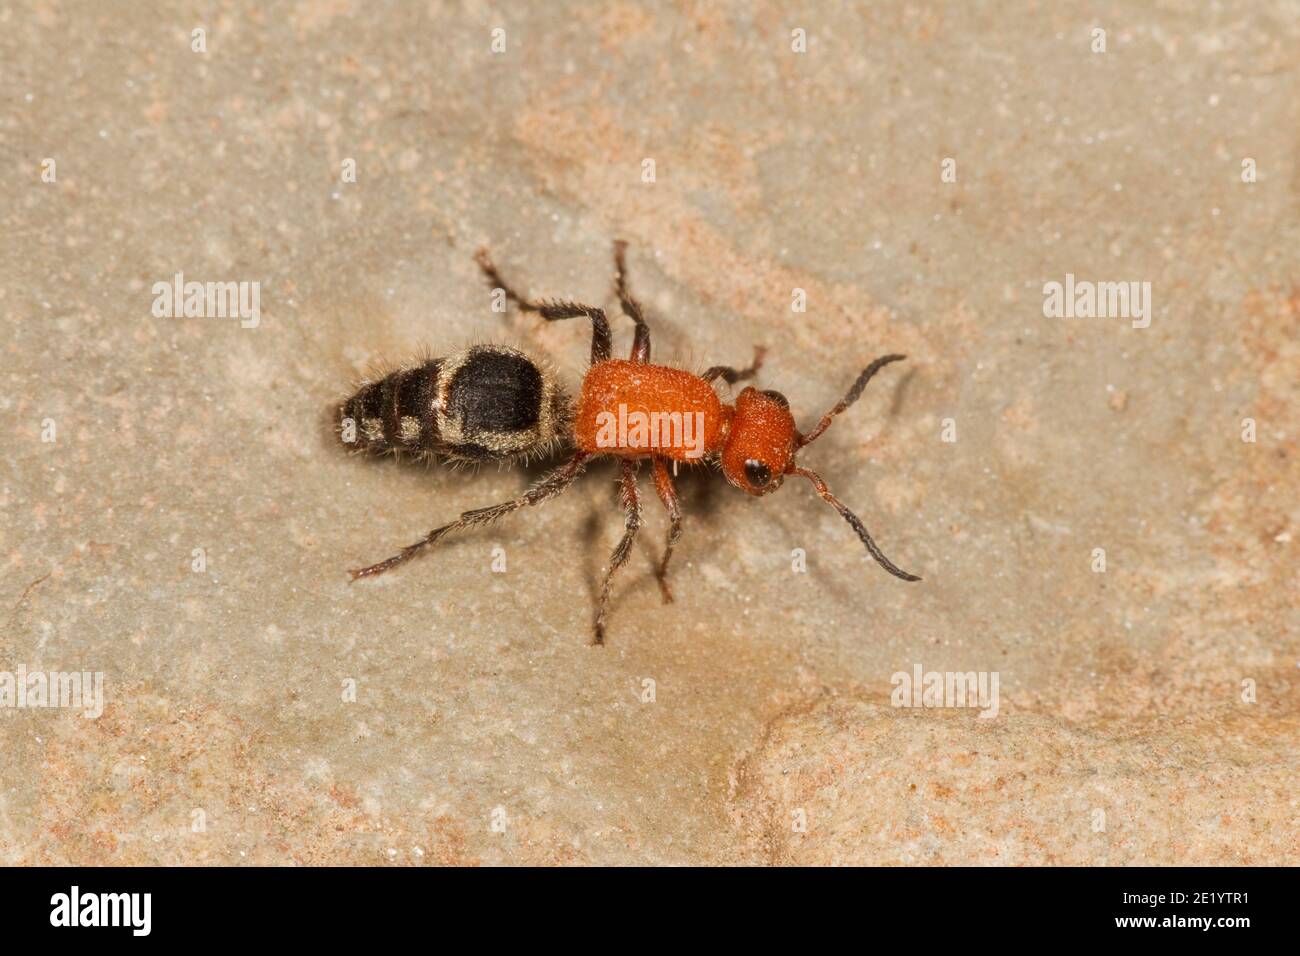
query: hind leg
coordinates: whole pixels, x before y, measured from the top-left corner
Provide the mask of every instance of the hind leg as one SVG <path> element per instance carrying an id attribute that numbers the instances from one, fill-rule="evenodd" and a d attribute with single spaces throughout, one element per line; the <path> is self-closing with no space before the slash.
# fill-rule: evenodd
<path id="1" fill-rule="evenodd" d="M 565 464 L 546 475 L 519 497 L 500 504 L 465 512 L 456 521 L 432 530 L 420 541 L 403 548 L 396 554 L 376 564 L 349 572 L 352 580 L 382 574 L 406 562 L 447 535 L 459 530 L 476 525 L 487 524 L 524 507 L 544 502 L 561 494 L 581 473 L 589 463 L 590 456 L 585 452 L 578 452 Z"/>
<path id="2" fill-rule="evenodd" d="M 607 318 L 603 309 L 572 302 L 534 301 L 519 294 L 504 282 L 492 261 L 486 249 L 479 249 L 475 257 L 478 264 L 494 287 L 502 290 L 508 300 L 515 302 L 522 311 L 536 313 L 549 322 L 585 316 L 592 322 L 593 335 L 591 350 L 591 365 L 610 359 L 612 346 L 611 331 Z"/>

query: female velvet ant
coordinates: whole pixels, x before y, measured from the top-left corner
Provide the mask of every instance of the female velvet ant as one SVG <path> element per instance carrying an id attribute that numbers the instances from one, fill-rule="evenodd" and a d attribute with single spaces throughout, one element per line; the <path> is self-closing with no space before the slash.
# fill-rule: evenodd
<path id="1" fill-rule="evenodd" d="M 473 445 L 527 454 L 530 440 L 511 441 L 501 438 L 503 423 L 535 426 L 545 405 L 549 422 L 563 422 L 571 457 L 518 497 L 493 506 L 471 510 L 381 562 L 350 572 L 352 580 L 382 574 L 409 560 L 455 531 L 492 522 L 517 510 L 558 497 L 596 459 L 607 456 L 618 458 L 625 529 L 605 572 L 594 627 L 595 642 L 602 645 L 612 578 L 627 560 L 643 518 L 637 474 L 641 460 L 650 460 L 655 490 L 670 519 L 666 548 L 656 572 L 665 603 L 673 600 L 667 580 L 668 565 L 681 532 L 682 516 L 672 476 L 679 462 L 716 462 L 729 483 L 755 497 L 776 491 L 789 475 L 804 478 L 852 527 L 876 562 L 892 575 L 909 582 L 921 579 L 897 567 L 882 553 L 859 518 L 837 499 L 819 475 L 796 464 L 797 453 L 822 435 L 837 416 L 857 401 L 869 380 L 884 366 L 905 358 L 894 353 L 876 359 L 862 371 L 845 396 L 807 433 L 800 432 L 781 392 L 744 387 L 732 405 L 722 402 L 713 386 L 717 380 L 733 383 L 751 378 L 762 365 L 763 349 L 756 349 L 754 363 L 743 369 L 715 365 L 701 375 L 651 362 L 650 331 L 641 308 L 626 289 L 625 242 L 615 242 L 616 291 L 622 310 L 636 325 L 629 359 L 611 358 L 611 331 L 604 309 L 572 302 L 529 300 L 504 282 L 484 249 L 476 257 L 489 281 L 520 308 L 550 321 L 586 317 L 592 324 L 591 362 L 575 406 L 567 410 L 557 385 L 546 390 L 526 355 L 507 373 L 502 362 L 489 359 L 478 377 L 458 383 L 469 366 L 464 362 L 440 392 L 436 373 L 431 384 L 391 384 L 391 413 L 379 399 L 374 400 L 375 436 L 406 429 L 414 440 L 423 434 L 412 421 L 403 426 L 403 410 L 421 421 L 443 415 L 456 404 L 458 388 L 470 393 L 460 406 L 462 415 L 485 423 Z M 366 417 L 359 393 L 348 401 Z M 523 376 L 533 385 L 520 387 Z M 463 457 L 485 457 L 476 451 Z"/>

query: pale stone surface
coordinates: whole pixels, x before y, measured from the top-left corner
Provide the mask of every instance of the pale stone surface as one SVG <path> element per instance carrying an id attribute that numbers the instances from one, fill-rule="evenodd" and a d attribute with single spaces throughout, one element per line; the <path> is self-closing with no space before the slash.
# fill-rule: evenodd
<path id="1" fill-rule="evenodd" d="M 972 720 L 948 710 L 917 711 L 833 697 L 773 721 L 761 749 L 736 772 L 734 811 L 749 846 L 759 846 L 769 862 L 784 864 L 1115 865 L 1253 865 L 1297 858 L 1298 836 L 1284 814 L 1294 813 L 1297 721 L 1293 717 L 1274 726 L 1275 740 L 1243 742 L 1256 728 L 1243 718 L 1152 728 L 1136 736 L 1080 729 L 1066 722 L 1028 712 L 1004 719 Z"/>
<path id="2" fill-rule="evenodd" d="M 17 3 L 0 10 L 0 351 L 0 426 L 7 437 L 0 491 L 0 669 L 103 670 L 108 704 L 97 721 L 64 711 L 0 708 L 0 861 L 8 863 L 1296 862 L 1300 487 L 1295 428 L 1300 370 L 1299 16 L 1283 0 L 1195 13 L 1127 1 L 1094 15 L 1048 4 L 819 4 L 795 16 L 778 3 L 521 5 L 369 3 L 223 4 L 209 21 L 132 4 Z M 371 364 L 482 341 L 509 341 L 550 358 L 573 387 L 582 373 L 588 331 L 492 313 L 471 253 L 488 243 L 505 272 L 538 293 L 611 303 L 609 241 L 629 240 L 633 285 L 651 313 L 657 358 L 693 367 L 746 360 L 756 342 L 772 347 L 760 385 L 782 390 L 807 427 L 878 353 L 907 352 L 804 457 L 864 519 L 891 558 L 926 578 L 912 586 L 881 573 L 838 517 L 800 485 L 751 501 L 703 472 L 684 477 L 676 604 L 662 607 L 651 572 L 665 523 L 647 486 L 648 527 L 616 589 L 609 647 L 589 647 L 592 597 L 620 527 L 609 466 L 597 467 L 562 500 L 462 539 L 384 579 L 348 586 L 344 569 L 384 556 L 453 514 L 517 494 L 530 473 L 420 468 L 348 458 L 322 428 L 324 410 Z M 190 279 L 261 282 L 261 321 L 153 317 L 151 287 L 181 271 Z M 890 708 L 891 675 L 924 669 L 999 673 L 1000 713 Z M 1150 327 L 1121 318 L 1045 319 L 1042 287 L 1065 278 L 1152 283 Z M 807 30 L 808 53 L 791 52 L 793 29 Z M 191 52 L 191 30 L 203 26 L 208 52 Z"/>

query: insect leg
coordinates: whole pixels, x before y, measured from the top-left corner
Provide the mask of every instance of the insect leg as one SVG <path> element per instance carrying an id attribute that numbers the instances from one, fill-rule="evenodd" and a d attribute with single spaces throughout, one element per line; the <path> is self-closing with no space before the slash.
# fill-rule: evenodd
<path id="1" fill-rule="evenodd" d="M 604 577 L 595 624 L 595 644 L 603 644 L 605 636 L 605 621 L 612 580 L 615 574 L 627 560 L 642 519 L 640 500 L 636 477 L 637 462 L 624 458 L 621 463 L 621 502 L 625 512 L 625 532 L 611 555 L 609 566 Z"/>
<path id="2" fill-rule="evenodd" d="M 706 381 L 711 382 L 720 377 L 729 384 L 752 378 L 762 366 L 766 350 L 765 346 L 755 346 L 753 360 L 751 365 L 743 369 L 737 369 L 727 366 L 715 366 L 708 369 L 701 377 Z"/>
<path id="3" fill-rule="evenodd" d="M 480 249 L 476 254 L 476 261 L 494 287 L 501 289 L 509 300 L 515 302 L 522 311 L 540 314 L 547 322 L 586 316 L 591 320 L 593 332 L 591 356 L 591 363 L 595 364 L 610 359 L 612 345 L 611 330 L 603 309 L 572 302 L 534 301 L 519 294 L 504 282 L 485 249 Z"/>
<path id="4" fill-rule="evenodd" d="M 627 243 L 619 239 L 614 244 L 616 279 L 615 287 L 623 312 L 635 322 L 636 329 L 630 359 L 635 362 L 646 363 L 650 361 L 651 348 L 649 327 L 645 320 L 640 304 L 630 296 L 626 283 L 626 272 L 625 255 Z"/>
<path id="5" fill-rule="evenodd" d="M 682 517 L 675 487 L 665 458 L 657 457 L 653 459 L 654 479 L 656 491 L 670 519 L 665 551 L 657 570 L 657 578 L 660 584 L 663 602 L 670 603 L 674 600 L 672 590 L 667 580 L 667 570 L 675 545 L 680 537 L 682 526 Z"/>
<path id="6" fill-rule="evenodd" d="M 465 512 L 453 522 L 435 529 L 419 541 L 402 549 L 396 554 L 379 563 L 363 568 L 349 571 L 352 580 L 382 574 L 406 562 L 447 535 L 464 528 L 490 523 L 523 507 L 542 503 L 561 494 L 581 473 L 589 462 L 589 455 L 585 452 L 578 452 L 566 463 L 540 479 L 522 495 L 504 503 Z"/>

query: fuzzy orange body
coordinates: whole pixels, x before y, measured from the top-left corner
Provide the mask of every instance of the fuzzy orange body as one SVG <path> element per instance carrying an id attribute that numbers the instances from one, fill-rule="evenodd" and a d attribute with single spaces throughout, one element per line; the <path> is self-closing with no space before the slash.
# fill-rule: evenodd
<path id="1" fill-rule="evenodd" d="M 573 426 L 575 445 L 589 454 L 609 454 L 627 458 L 658 456 L 677 461 L 692 461 L 719 450 L 725 441 L 732 411 L 720 401 L 712 386 L 699 376 L 676 368 L 619 360 L 607 360 L 592 366 L 585 376 Z"/>

